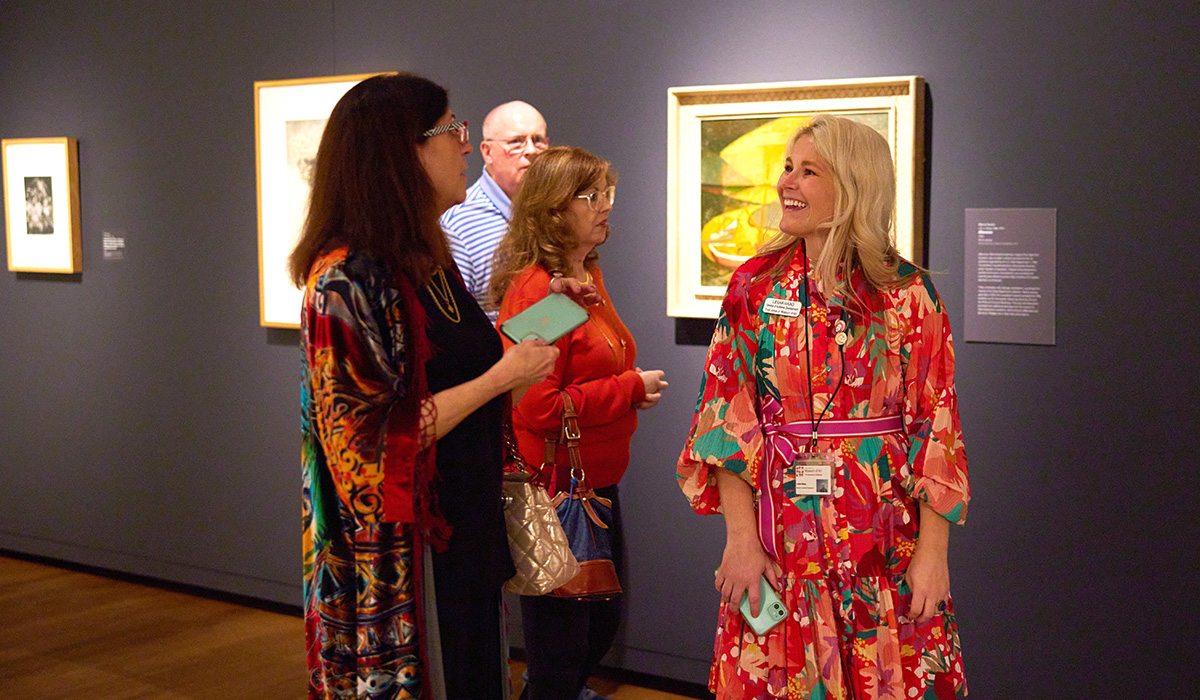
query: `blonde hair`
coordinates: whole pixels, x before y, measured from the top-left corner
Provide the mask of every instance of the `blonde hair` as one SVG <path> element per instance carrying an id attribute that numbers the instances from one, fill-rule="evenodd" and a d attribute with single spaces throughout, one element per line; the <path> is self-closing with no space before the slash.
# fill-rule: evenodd
<path id="1" fill-rule="evenodd" d="M 848 119 L 827 115 L 817 115 L 809 125 L 799 129 L 788 141 L 788 153 L 800 138 L 811 137 L 815 150 L 830 166 L 834 182 L 835 198 L 832 218 L 820 227 L 829 230 L 822 250 L 814 264 L 821 292 L 828 297 L 834 294 L 838 271 L 842 269 L 846 299 L 857 300 L 857 296 L 847 283 L 854 268 L 861 270 L 871 291 L 898 287 L 902 281 L 898 271 L 902 259 L 895 246 L 892 230 L 896 193 L 894 168 L 889 147 L 885 139 L 871 127 Z M 798 238 L 781 232 L 759 248 L 760 255 L 800 245 Z M 789 263 L 786 255 L 771 273 L 778 274 Z"/>
<path id="2" fill-rule="evenodd" d="M 571 201 L 601 179 L 609 186 L 617 183 L 617 173 L 608 162 L 581 148 L 556 146 L 532 157 L 512 204 L 509 229 L 494 253 L 492 275 L 489 286 L 489 306 L 498 306 L 511 282 L 518 273 L 535 264 L 540 264 L 552 273 L 572 274 L 568 256 L 578 243 L 567 222 L 566 213 Z M 594 248 L 585 258 L 585 265 L 594 264 L 599 257 Z"/>

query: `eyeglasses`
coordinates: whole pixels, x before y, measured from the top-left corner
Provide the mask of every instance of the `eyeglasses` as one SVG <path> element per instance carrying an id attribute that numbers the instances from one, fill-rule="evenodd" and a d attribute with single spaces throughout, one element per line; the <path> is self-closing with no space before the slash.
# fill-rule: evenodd
<path id="1" fill-rule="evenodd" d="M 544 135 L 538 134 L 517 136 L 505 140 L 497 139 L 485 139 L 483 140 L 501 144 L 503 149 L 512 156 L 526 149 L 527 142 L 534 152 L 539 152 L 549 148 L 549 139 Z"/>
<path id="2" fill-rule="evenodd" d="M 603 190 L 594 191 L 587 194 L 578 195 L 574 198 L 587 200 L 590 209 L 597 211 L 601 210 L 604 202 L 611 206 L 615 203 L 615 185 L 610 185 Z"/>
<path id="3" fill-rule="evenodd" d="M 468 121 L 462 120 L 427 130 L 422 132 L 422 136 L 426 138 L 454 131 L 461 145 L 469 142 Z"/>

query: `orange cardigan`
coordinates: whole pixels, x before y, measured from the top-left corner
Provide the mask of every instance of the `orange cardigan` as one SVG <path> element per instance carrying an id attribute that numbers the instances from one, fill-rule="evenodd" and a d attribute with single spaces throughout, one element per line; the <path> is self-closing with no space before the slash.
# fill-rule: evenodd
<path id="1" fill-rule="evenodd" d="M 598 266 L 589 268 L 602 301 L 587 307 L 589 320 L 556 343 L 560 351 L 554 370 L 546 380 L 530 388 L 514 408 L 513 422 L 520 451 L 530 465 L 537 468 L 545 459 L 545 439 L 561 433 L 562 401 L 559 391 L 566 390 L 576 406 L 581 435 L 580 450 L 583 466 L 593 487 L 616 485 L 628 466 L 631 439 L 639 421 L 634 404 L 645 399 L 644 383 L 635 368 L 637 344 L 614 310 Z M 502 301 L 497 325 L 544 298 L 548 292 L 551 274 L 536 264 L 514 277 Z M 559 445 L 556 458 L 558 488 L 566 488 L 569 481 L 569 459 L 565 445 Z M 514 343 L 504 338 L 505 349 Z"/>

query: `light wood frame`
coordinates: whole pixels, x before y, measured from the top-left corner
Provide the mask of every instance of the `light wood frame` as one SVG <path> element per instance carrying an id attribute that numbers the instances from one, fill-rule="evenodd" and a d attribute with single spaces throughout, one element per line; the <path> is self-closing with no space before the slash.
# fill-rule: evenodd
<path id="1" fill-rule="evenodd" d="M 749 253 L 731 242 L 726 255 L 706 245 L 702 238 L 702 196 L 703 174 L 702 133 L 705 122 L 742 119 L 765 124 L 781 117 L 802 118 L 824 113 L 873 120 L 882 124 L 892 150 L 897 179 L 896 244 L 903 256 L 920 264 L 924 261 L 924 78 L 918 76 L 669 88 L 668 93 L 668 315 L 676 317 L 717 318 L 725 289 L 724 284 L 706 284 L 701 269 L 707 267 L 709 278 L 718 280 Z M 765 198 L 779 172 L 777 167 L 772 178 L 752 188 Z M 788 137 L 779 137 L 780 150 Z M 707 162 L 711 176 L 713 154 Z M 764 213 L 769 204 L 764 200 L 761 209 Z M 738 228 L 731 220 L 731 231 Z"/>
<path id="2" fill-rule="evenodd" d="M 287 259 L 295 245 L 307 210 L 308 190 L 303 175 L 303 166 L 289 160 L 289 123 L 304 127 L 292 142 L 301 157 L 314 157 L 324 125 L 337 101 L 355 84 L 378 73 L 360 74 L 254 82 L 258 226 L 260 324 L 266 327 L 299 328 L 303 291 L 291 283 L 286 270 Z"/>
<path id="3" fill-rule="evenodd" d="M 0 143 L 3 154 L 3 178 L 8 270 L 19 272 L 74 274 L 82 271 L 81 224 L 77 139 L 65 137 L 46 138 L 4 139 Z M 31 196 L 36 197 L 38 202 L 29 201 Z"/>

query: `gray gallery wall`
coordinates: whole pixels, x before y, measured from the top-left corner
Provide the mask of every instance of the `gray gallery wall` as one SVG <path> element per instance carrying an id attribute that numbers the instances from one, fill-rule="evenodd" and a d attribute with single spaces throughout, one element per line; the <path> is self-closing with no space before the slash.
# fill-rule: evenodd
<path id="1" fill-rule="evenodd" d="M 675 323 L 666 316 L 666 89 L 672 86 L 918 74 L 930 84 L 929 261 L 955 328 L 962 328 L 964 208 L 1055 206 L 1058 210 L 1058 345 L 1051 347 L 958 343 L 958 387 L 975 497 L 968 524 L 952 536 L 952 577 L 973 698 L 1176 696 L 1195 685 L 1193 580 L 1196 572 L 1198 461 L 1191 443 L 1198 424 L 1194 301 L 1200 212 L 1196 202 L 1200 73 L 1193 51 L 1200 24 L 1196 3 L 996 2 L 740 2 L 548 3 L 312 1 L 179 3 L 4 0 L 0 7 L 0 137 L 72 136 L 79 140 L 84 268 L 74 277 L 0 272 L 0 548 L 288 603 L 300 598 L 297 334 L 258 326 L 253 81 L 401 69 L 424 73 L 449 87 L 454 111 L 477 126 L 490 106 L 520 96 L 543 110 L 555 141 L 585 146 L 618 164 L 620 195 L 603 261 L 613 299 L 638 341 L 642 366 L 666 368 L 673 388 L 634 438 L 632 467 L 622 486 L 629 533 L 629 621 L 611 661 L 628 669 L 702 682 L 715 622 L 711 572 L 724 544 L 722 522 L 692 515 L 674 485 L 673 466 L 690 418 L 705 348 L 675 344 Z M 126 237 L 125 260 L 103 260 L 100 235 L 105 231 Z"/>

